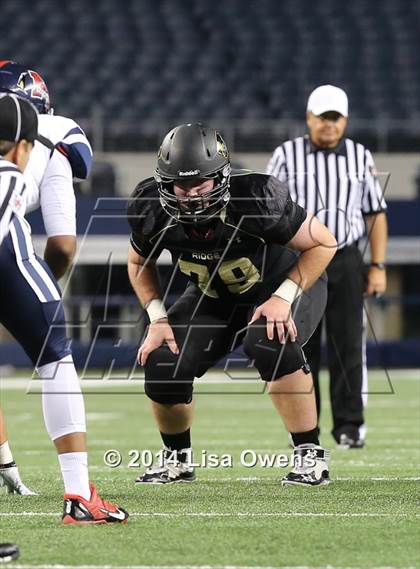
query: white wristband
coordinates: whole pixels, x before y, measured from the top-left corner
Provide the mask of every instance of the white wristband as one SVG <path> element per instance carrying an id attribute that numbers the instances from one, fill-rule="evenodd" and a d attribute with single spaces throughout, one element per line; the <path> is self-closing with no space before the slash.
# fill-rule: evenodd
<path id="1" fill-rule="evenodd" d="M 291 304 L 303 293 L 303 289 L 293 281 L 287 277 L 283 282 L 273 294 L 273 295 L 281 298 Z"/>
<path id="2" fill-rule="evenodd" d="M 147 304 L 145 308 L 148 314 L 151 323 L 160 319 L 167 318 L 167 313 L 163 302 L 159 299 L 153 299 Z"/>

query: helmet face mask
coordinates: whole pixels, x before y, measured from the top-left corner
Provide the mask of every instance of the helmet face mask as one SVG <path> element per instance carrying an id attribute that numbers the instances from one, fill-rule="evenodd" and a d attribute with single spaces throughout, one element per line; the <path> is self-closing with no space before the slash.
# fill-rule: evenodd
<path id="1" fill-rule="evenodd" d="M 226 207 L 230 197 L 229 189 L 231 168 L 227 149 L 222 137 L 217 131 L 197 123 L 181 125 L 172 130 L 165 138 L 159 151 L 158 160 L 155 176 L 158 186 L 161 205 L 168 215 L 183 223 L 197 224 L 206 222 L 215 216 Z M 175 195 L 174 186 L 178 182 L 181 188 L 184 181 L 195 181 L 199 184 L 207 180 L 214 180 L 213 188 L 206 192 L 199 195 L 189 196 Z"/>
<path id="2" fill-rule="evenodd" d="M 0 62 L 0 92 L 4 92 L 13 93 L 20 97 L 24 98 L 32 103 L 36 108 L 40 114 L 52 114 L 53 110 L 50 103 L 50 98 L 47 86 L 42 78 L 36 71 L 28 69 L 24 66 L 12 61 L 4 60 Z"/>
<path id="3" fill-rule="evenodd" d="M 185 177 L 173 180 L 162 179 L 157 172 L 154 176 L 158 183 L 161 204 L 166 213 L 172 217 L 183 223 L 202 223 L 207 221 L 216 215 L 227 206 L 230 196 L 229 190 L 230 172 L 230 166 L 229 164 L 224 167 L 223 171 L 198 179 L 201 181 L 210 180 L 214 180 L 213 188 L 207 192 L 194 196 L 180 196 L 175 194 L 174 189 L 174 185 L 179 182 L 185 181 Z"/>

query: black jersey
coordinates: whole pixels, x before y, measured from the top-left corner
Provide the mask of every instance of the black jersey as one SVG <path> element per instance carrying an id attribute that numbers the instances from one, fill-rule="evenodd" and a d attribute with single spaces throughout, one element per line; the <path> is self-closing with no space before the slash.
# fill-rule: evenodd
<path id="1" fill-rule="evenodd" d="M 143 257 L 156 259 L 164 249 L 169 250 L 174 264 L 209 297 L 217 298 L 244 295 L 260 283 L 271 279 L 276 274 L 287 272 L 296 261 L 296 256 L 284 247 L 299 229 L 306 217 L 306 211 L 291 200 L 287 187 L 271 175 L 253 173 L 243 173 L 231 176 L 230 187 L 231 198 L 225 209 L 207 223 L 195 226 L 181 223 L 169 216 L 161 206 L 156 182 L 152 177 L 140 182 L 132 194 L 128 209 L 128 219 L 132 228 L 131 245 Z"/>

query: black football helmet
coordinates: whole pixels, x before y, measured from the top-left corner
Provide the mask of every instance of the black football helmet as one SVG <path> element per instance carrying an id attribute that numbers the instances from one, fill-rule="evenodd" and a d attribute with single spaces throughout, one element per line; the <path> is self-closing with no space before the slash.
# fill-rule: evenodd
<path id="1" fill-rule="evenodd" d="M 20 97 L 24 98 L 31 102 L 36 108 L 40 114 L 52 114 L 53 111 L 51 107 L 50 98 L 47 86 L 42 78 L 36 71 L 28 69 L 24 66 L 10 60 L 2 60 L 0 63 L 0 92 L 13 93 Z"/>
<path id="2" fill-rule="evenodd" d="M 231 169 L 229 155 L 226 144 L 219 132 L 200 123 L 190 124 L 180 125 L 171 130 L 165 137 L 159 151 L 155 176 L 158 186 L 161 204 L 165 211 L 172 217 L 183 223 L 201 223 L 209 220 L 226 207 L 230 197 L 229 189 Z M 188 179 L 214 179 L 214 185 L 213 189 L 199 196 L 189 197 L 179 197 L 175 195 L 173 187 L 174 182 Z"/>

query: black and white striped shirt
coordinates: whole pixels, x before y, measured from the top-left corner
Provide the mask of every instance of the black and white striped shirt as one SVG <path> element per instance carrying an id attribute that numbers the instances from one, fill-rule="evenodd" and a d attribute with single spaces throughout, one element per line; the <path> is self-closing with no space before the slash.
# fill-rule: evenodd
<path id="1" fill-rule="evenodd" d="M 23 217 L 26 209 L 25 184 L 23 175 L 13 163 L 0 158 L 0 245 L 9 232 L 10 224 L 15 215 Z"/>
<path id="2" fill-rule="evenodd" d="M 386 210 L 386 204 L 378 179 L 372 155 L 363 145 L 347 138 L 343 139 L 335 149 L 327 150 L 314 147 L 308 135 L 284 142 L 276 148 L 267 166 L 267 173 L 272 175 L 287 183 L 292 199 L 308 211 L 316 215 L 319 220 L 326 225 L 337 240 L 339 248 L 352 244 L 365 234 L 364 215 L 376 214 Z"/>

